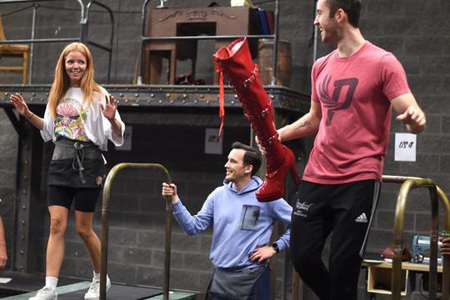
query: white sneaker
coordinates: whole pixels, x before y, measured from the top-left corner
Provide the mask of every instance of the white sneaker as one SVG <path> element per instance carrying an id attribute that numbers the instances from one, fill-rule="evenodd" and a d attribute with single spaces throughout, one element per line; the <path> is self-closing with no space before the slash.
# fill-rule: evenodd
<path id="1" fill-rule="evenodd" d="M 95 275 L 92 280 L 92 282 L 88 291 L 85 295 L 84 298 L 86 300 L 97 300 L 99 299 L 100 287 L 100 277 L 96 278 Z M 106 290 L 107 292 L 111 286 L 111 283 L 109 278 L 107 275 Z"/>
<path id="2" fill-rule="evenodd" d="M 54 290 L 48 287 L 45 287 L 37 291 L 37 294 L 33 297 L 29 298 L 29 300 L 57 300 L 57 292 Z"/>

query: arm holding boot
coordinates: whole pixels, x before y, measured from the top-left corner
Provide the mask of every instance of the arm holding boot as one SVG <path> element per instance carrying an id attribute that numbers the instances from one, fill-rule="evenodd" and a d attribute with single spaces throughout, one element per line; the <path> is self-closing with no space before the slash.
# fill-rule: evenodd
<path id="1" fill-rule="evenodd" d="M 310 111 L 298 120 L 297 121 L 278 130 L 279 135 L 282 142 L 295 139 L 301 138 L 312 135 L 317 133 L 322 115 L 321 107 L 319 102 L 312 101 Z"/>

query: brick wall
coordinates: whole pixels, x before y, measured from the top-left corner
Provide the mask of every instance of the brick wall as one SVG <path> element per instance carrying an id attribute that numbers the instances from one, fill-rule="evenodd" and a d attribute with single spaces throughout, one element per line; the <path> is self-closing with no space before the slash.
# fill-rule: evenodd
<path id="1" fill-rule="evenodd" d="M 391 140 L 385 164 L 385 174 L 411 175 L 432 178 L 446 191 L 450 190 L 449 172 L 450 168 L 450 105 L 448 99 L 450 83 L 449 51 L 450 47 L 450 3 L 445 0 L 402 0 L 393 2 L 386 0 L 365 0 L 363 4 L 361 27 L 363 33 L 368 40 L 394 53 L 404 65 L 412 91 L 427 114 L 428 126 L 425 132 L 418 137 L 417 163 L 393 162 L 393 139 L 395 132 L 406 132 L 405 127 L 393 120 Z M 123 112 L 125 120 L 133 126 L 133 152 L 112 151 L 107 157 L 111 165 L 121 161 L 144 161 L 161 162 L 167 166 L 179 186 L 182 197 L 191 213 L 197 212 L 209 192 L 222 181 L 225 156 L 203 155 L 203 131 L 209 122 L 189 123 L 188 116 L 170 118 L 168 111 L 144 114 Z M 110 273 L 114 280 L 132 283 L 161 285 L 163 237 L 162 232 L 163 205 L 159 196 L 159 184 L 155 174 L 131 173 L 119 178 L 111 213 L 111 230 Z M 310 89 L 309 75 L 313 53 L 310 43 L 313 30 L 313 1 L 281 0 L 280 38 L 291 42 L 292 62 L 292 87 L 308 93 Z M 113 83 L 132 83 L 139 46 L 141 1 L 109 1 L 103 1 L 115 11 L 115 34 L 111 77 Z M 204 288 L 211 271 L 208 255 L 211 236 L 210 232 L 197 237 L 186 237 L 175 224 L 173 238 L 172 287 L 199 290 Z M 3 200 L 0 204 L 1 213 L 6 222 L 8 245 L 12 243 L 17 137 L 5 115 L 0 114 L 0 196 Z M 75 1 L 44 3 L 39 9 L 36 38 L 78 36 L 79 7 Z M 384 184 L 368 250 L 379 252 L 392 241 L 392 232 L 398 185 Z M 428 193 L 416 189 L 412 193 L 405 220 L 405 242 L 409 247 L 414 233 L 427 234 L 430 222 Z M 79 238 L 74 233 L 72 222 L 67 237 L 67 251 L 63 269 L 64 274 L 85 277 L 90 277 L 90 265 Z M 58 44 L 38 44 L 35 48 L 34 83 L 50 83 L 56 58 L 64 45 Z M 31 10 L 3 17 L 8 38 L 29 38 L 31 25 Z M 94 12 L 91 16 L 90 36 L 98 42 L 105 43 L 109 34 L 108 19 L 105 14 Z M 224 144 L 248 138 L 248 130 L 244 121 L 227 129 Z M 98 82 L 105 82 L 107 57 L 103 51 L 92 48 Z M 196 73 L 206 77 L 212 76 L 210 61 L 200 62 Z M 1 73 L 0 83 L 20 83 L 20 75 Z M 48 227 L 45 223 L 40 256 L 43 260 Z M 18 5 L 0 5 L 0 11 L 4 14 L 17 9 Z M 328 53 L 333 48 L 319 43 L 318 56 Z M 169 6 L 183 6 L 186 2 L 170 0 Z M 208 4 L 204 1 L 189 1 L 193 7 Z M 100 225 L 100 213 L 96 217 L 96 230 Z M 49 6 L 63 8 L 56 11 Z M 229 1 L 216 1 L 226 5 Z M 47 158 L 43 163 L 45 173 Z M 44 272 L 42 264 L 38 271 Z M 263 4 L 267 9 L 272 4 Z"/>

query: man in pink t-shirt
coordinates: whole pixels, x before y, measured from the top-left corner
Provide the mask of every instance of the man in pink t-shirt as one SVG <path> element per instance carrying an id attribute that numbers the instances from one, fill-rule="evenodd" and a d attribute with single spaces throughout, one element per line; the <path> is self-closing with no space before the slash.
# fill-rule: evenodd
<path id="1" fill-rule="evenodd" d="M 409 132 L 419 133 L 425 129 L 426 118 L 408 87 L 406 75 L 399 61 L 390 53 L 372 44 L 364 39 L 358 27 L 361 4 L 361 0 L 318 0 L 314 25 L 319 26 L 322 42 L 337 45 L 337 49 L 328 55 L 317 60 L 312 68 L 312 98 L 310 111 L 297 121 L 278 130 L 282 142 L 317 134 L 315 140 L 293 210 L 291 229 L 291 248 L 293 265 L 305 283 L 322 299 L 357 299 L 357 285 L 361 261 L 368 230 L 378 198 L 384 159 L 390 132 L 391 106 L 397 112 L 397 120 L 404 123 Z M 321 257 L 325 239 L 333 232 L 330 251 L 329 268 L 325 267 Z"/>

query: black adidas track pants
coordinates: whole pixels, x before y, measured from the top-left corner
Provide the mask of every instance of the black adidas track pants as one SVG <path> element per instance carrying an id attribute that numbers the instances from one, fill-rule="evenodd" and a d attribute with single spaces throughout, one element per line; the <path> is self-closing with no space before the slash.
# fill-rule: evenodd
<path id="1" fill-rule="evenodd" d="M 368 231 L 378 201 L 381 183 L 374 180 L 366 180 L 349 183 L 334 185 L 324 185 L 303 181 L 299 187 L 293 209 L 291 228 L 291 251 L 292 263 L 302 279 L 317 295 L 322 300 L 356 300 L 359 273 Z M 322 260 L 322 252 L 326 239 L 331 232 L 333 232 L 330 247 L 329 265 L 327 269 Z"/>

